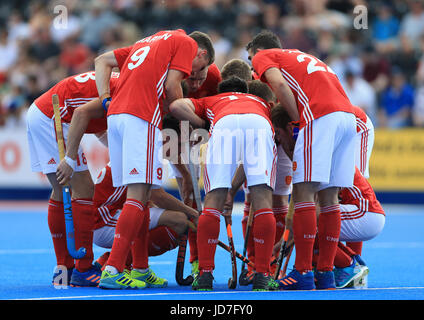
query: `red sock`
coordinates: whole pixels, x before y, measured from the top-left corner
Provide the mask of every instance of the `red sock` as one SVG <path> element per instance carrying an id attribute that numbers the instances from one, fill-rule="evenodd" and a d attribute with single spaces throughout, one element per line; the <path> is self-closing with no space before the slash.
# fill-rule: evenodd
<path id="1" fill-rule="evenodd" d="M 268 273 L 274 244 L 275 236 L 275 230 L 276 228 L 275 219 L 271 208 L 266 208 L 258 210 L 254 213 L 253 231 L 253 235 L 255 250 L 255 264 L 256 272 L 263 273 Z"/>
<path id="2" fill-rule="evenodd" d="M 143 221 L 137 234 L 131 250 L 133 260 L 132 264 L 133 268 L 140 269 L 146 269 L 149 267 L 148 262 L 148 255 L 149 233 L 150 215 L 150 211 L 148 206 L 146 206 L 143 215 Z"/>
<path id="3" fill-rule="evenodd" d="M 63 202 L 61 202 L 50 199 L 48 206 L 48 224 L 52 239 L 56 257 L 57 265 L 62 265 L 69 269 L 74 267 L 74 260 L 69 254 L 67 249 L 66 232 Z"/>
<path id="4" fill-rule="evenodd" d="M 321 206 L 318 224 L 319 254 L 317 265 L 317 271 L 329 271 L 333 270 L 334 260 L 336 253 L 339 240 L 341 223 L 340 206 L 341 205 L 337 204 L 332 206 L 322 207 Z"/>
<path id="5" fill-rule="evenodd" d="M 110 256 L 107 262 L 107 265 L 114 266 L 119 272 L 123 272 L 125 263 L 133 243 L 144 221 L 145 208 L 141 202 L 133 199 L 127 199 L 124 205 L 116 226 L 115 234 L 112 248 Z"/>
<path id="6" fill-rule="evenodd" d="M 276 230 L 275 243 L 279 242 L 284 232 L 285 226 L 285 220 L 288 210 L 288 206 L 283 206 L 279 207 L 276 207 L 272 208 L 276 222 Z"/>
<path id="7" fill-rule="evenodd" d="M 345 252 L 339 247 L 337 247 L 336 256 L 335 254 L 334 262 L 334 266 L 338 268 L 344 268 L 350 266 L 352 262 L 352 259 L 350 255 L 349 255 Z"/>
<path id="8" fill-rule="evenodd" d="M 110 251 L 107 251 L 98 258 L 97 258 L 96 262 L 100 264 L 103 267 L 107 261 L 109 257 L 110 253 Z"/>
<path id="9" fill-rule="evenodd" d="M 93 251 L 93 233 L 95 214 L 93 203 L 92 199 L 73 199 L 72 202 L 72 209 L 74 225 L 75 235 L 75 245 L 77 250 L 81 247 L 85 247 L 87 253 L 82 259 L 76 260 L 76 267 L 78 271 L 83 272 L 88 271 L 92 267 L 92 263 L 94 258 Z"/>
<path id="10" fill-rule="evenodd" d="M 302 273 L 308 271 L 312 271 L 312 261 L 314 242 L 317 230 L 315 202 L 300 202 L 295 204 L 295 210 L 293 218 L 293 233 L 296 253 L 295 262 L 295 267 L 298 272 Z"/>
<path id="11" fill-rule="evenodd" d="M 172 229 L 168 227 L 164 226 L 159 226 L 149 231 L 149 237 L 148 256 L 157 256 L 162 254 L 177 247 L 178 243 L 178 234 Z"/>
<path id="12" fill-rule="evenodd" d="M 192 230 L 193 229 L 189 228 L 188 235 L 188 239 L 190 254 L 189 262 L 191 263 L 196 260 L 198 260 L 198 255 L 197 236 L 197 232 Z M 195 209 L 197 209 L 196 201 L 194 201 L 192 207 Z"/>
<path id="13" fill-rule="evenodd" d="M 202 213 L 199 218 L 198 224 L 197 235 L 197 242 L 199 250 L 198 252 L 199 262 L 199 267 L 200 273 L 205 272 L 212 272 L 214 268 L 214 258 L 220 230 L 220 213 L 218 210 L 211 208 L 204 208 Z"/>
<path id="14" fill-rule="evenodd" d="M 362 253 L 363 242 L 347 242 L 346 245 L 354 251 L 356 255 L 361 255 Z"/>

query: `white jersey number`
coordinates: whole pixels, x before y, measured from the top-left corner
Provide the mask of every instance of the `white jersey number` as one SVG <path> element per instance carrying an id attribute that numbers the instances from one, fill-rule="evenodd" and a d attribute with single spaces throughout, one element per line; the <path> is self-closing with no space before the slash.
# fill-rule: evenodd
<path id="1" fill-rule="evenodd" d="M 95 73 L 94 71 L 92 72 L 88 72 L 80 74 L 74 77 L 75 80 L 80 83 L 84 83 L 90 80 L 95 80 Z"/>
<path id="2" fill-rule="evenodd" d="M 130 58 L 132 62 L 128 63 L 128 69 L 131 70 L 135 69 L 136 68 L 142 64 L 147 56 L 150 50 L 150 47 L 148 46 L 140 48 L 134 52 Z"/>
<path id="3" fill-rule="evenodd" d="M 334 74 L 334 71 L 328 66 L 318 66 L 317 64 L 321 61 L 314 57 L 306 54 L 301 54 L 297 56 L 297 59 L 300 64 L 301 63 L 305 61 L 306 58 L 307 60 L 308 58 L 309 62 L 307 66 L 307 70 L 308 74 L 310 74 L 314 72 L 319 71 L 329 72 Z"/>

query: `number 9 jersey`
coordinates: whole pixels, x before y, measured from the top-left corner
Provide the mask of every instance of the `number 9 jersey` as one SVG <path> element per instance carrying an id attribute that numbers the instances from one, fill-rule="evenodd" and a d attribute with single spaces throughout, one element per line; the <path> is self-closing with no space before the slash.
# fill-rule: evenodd
<path id="1" fill-rule="evenodd" d="M 300 117 L 300 127 L 302 128 L 313 120 L 330 113 L 340 111 L 354 113 L 353 108 L 342 86 L 333 70 L 328 66 L 317 58 L 296 49 L 269 49 L 260 51 L 252 58 L 252 65 L 261 80 L 266 82 L 264 74 L 269 68 L 278 68 L 295 96 Z"/>
<path id="2" fill-rule="evenodd" d="M 142 119 L 161 129 L 162 123 L 162 105 L 161 101 L 164 90 L 164 84 L 169 69 L 179 70 L 184 73 L 186 77 L 190 75 L 192 68 L 192 63 L 197 53 L 197 43 L 182 30 L 174 30 L 172 31 L 162 31 L 138 41 L 134 45 L 127 47 L 114 50 L 114 54 L 120 70 L 120 76 L 115 95 L 112 100 L 108 110 L 108 115 L 127 113 Z"/>

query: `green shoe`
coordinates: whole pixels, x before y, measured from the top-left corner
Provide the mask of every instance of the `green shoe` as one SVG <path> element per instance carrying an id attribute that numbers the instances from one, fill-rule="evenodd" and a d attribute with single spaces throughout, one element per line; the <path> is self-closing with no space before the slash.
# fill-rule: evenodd
<path id="1" fill-rule="evenodd" d="M 162 288 L 167 287 L 168 283 L 167 279 L 160 278 L 156 276 L 152 269 L 149 268 L 147 272 L 143 273 L 142 273 L 137 270 L 132 270 L 131 273 L 131 278 L 134 279 L 142 281 L 146 283 L 148 287 L 158 288 Z"/>
<path id="2" fill-rule="evenodd" d="M 145 282 L 139 280 L 133 279 L 129 276 L 128 272 L 124 272 L 115 274 L 112 274 L 105 270 L 102 273 L 100 281 L 98 287 L 105 289 L 143 289 L 147 287 Z"/>
<path id="3" fill-rule="evenodd" d="M 191 264 L 191 274 L 194 280 L 195 279 L 198 277 L 199 273 L 199 262 L 198 260 L 194 260 Z"/>
<path id="4" fill-rule="evenodd" d="M 262 273 L 256 273 L 254 276 L 253 281 L 253 285 L 252 287 L 253 291 L 275 291 L 279 290 L 279 286 L 277 282 L 269 275 L 266 275 Z"/>
<path id="5" fill-rule="evenodd" d="M 202 275 L 198 275 L 194 280 L 192 284 L 192 289 L 198 291 L 212 291 L 213 289 L 213 276 L 211 272 L 203 272 Z"/>

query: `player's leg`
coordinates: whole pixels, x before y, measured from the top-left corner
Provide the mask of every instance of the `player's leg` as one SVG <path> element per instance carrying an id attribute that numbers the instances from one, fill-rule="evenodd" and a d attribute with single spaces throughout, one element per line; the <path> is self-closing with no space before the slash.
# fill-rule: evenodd
<path id="1" fill-rule="evenodd" d="M 110 255 L 102 275 L 99 286 L 103 288 L 120 289 L 130 287 L 142 288 L 146 287 L 145 282 L 130 278 L 124 272 L 125 262 L 131 250 L 133 258 L 133 267 L 141 272 L 148 270 L 148 245 L 147 240 L 150 215 L 147 203 L 150 197 L 151 184 L 160 184 L 155 171 L 161 169 L 158 154 L 161 141 L 160 130 L 142 119 L 126 114 L 120 114 L 108 117 L 108 139 L 112 173 L 113 186 L 127 185 L 127 198 L 117 223 L 115 233 L 115 237 Z M 139 137 L 144 137 L 144 140 Z"/>
<path id="2" fill-rule="evenodd" d="M 214 130 L 208 142 L 206 153 L 206 157 L 203 180 L 206 195 L 204 201 L 204 207 L 198 221 L 197 235 L 197 239 L 199 263 L 199 275 L 192 284 L 193 290 L 212 290 L 212 284 L 213 278 L 212 273 L 215 267 L 214 262 L 215 252 L 220 230 L 220 217 L 222 213 L 227 195 L 228 190 L 231 186 L 232 179 L 237 167 L 237 147 L 238 131 L 231 129 L 234 125 L 233 116 L 227 116 L 220 119 L 215 125 Z"/>
<path id="3" fill-rule="evenodd" d="M 355 169 L 354 157 L 355 153 L 356 121 L 355 117 L 351 114 L 337 112 L 334 115 L 334 120 L 338 121 L 338 128 L 336 132 L 332 154 L 331 171 L 329 182 L 321 184 L 318 196 L 320 207 L 320 213 L 318 221 L 318 231 L 319 253 L 316 276 L 318 280 L 317 287 L 324 288 L 330 288 L 330 282 L 334 275 L 332 271 L 334 266 L 334 259 L 337 249 L 337 245 L 339 241 L 341 224 L 341 215 L 338 195 L 340 187 L 352 187 Z M 322 280 L 320 285 L 319 283 L 320 278 Z"/>
<path id="4" fill-rule="evenodd" d="M 199 265 L 199 277 L 196 278 L 192 285 L 193 289 L 198 290 L 212 290 L 212 274 L 215 268 L 214 259 L 220 231 L 220 219 L 228 190 L 228 188 L 219 188 L 209 191 L 206 195 L 204 201 L 204 208 L 198 220 L 197 238 Z"/>
<path id="5" fill-rule="evenodd" d="M 253 290 L 274 290 L 278 289 L 278 284 L 274 281 L 270 275 L 270 264 L 275 238 L 276 223 L 272 209 L 272 194 L 275 187 L 277 152 L 271 127 L 265 118 L 258 115 L 249 114 L 240 116 L 243 121 L 244 142 L 243 155 L 243 166 L 251 199 L 251 209 L 253 213 L 252 231 L 255 256 L 255 263 L 256 273 L 253 280 Z"/>

